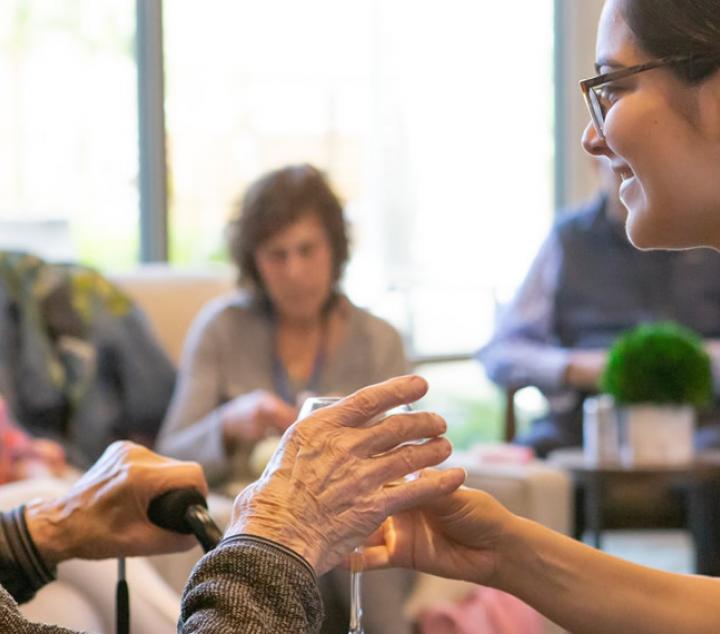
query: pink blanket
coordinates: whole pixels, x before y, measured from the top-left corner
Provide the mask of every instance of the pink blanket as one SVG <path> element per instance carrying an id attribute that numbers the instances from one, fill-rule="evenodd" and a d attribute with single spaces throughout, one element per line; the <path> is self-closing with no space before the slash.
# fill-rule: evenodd
<path id="1" fill-rule="evenodd" d="M 479 587 L 461 601 L 456 603 L 443 602 L 437 604 L 422 613 L 419 620 L 421 634 L 542 634 L 543 630 L 542 618 L 539 613 L 515 597 L 491 588 Z"/>

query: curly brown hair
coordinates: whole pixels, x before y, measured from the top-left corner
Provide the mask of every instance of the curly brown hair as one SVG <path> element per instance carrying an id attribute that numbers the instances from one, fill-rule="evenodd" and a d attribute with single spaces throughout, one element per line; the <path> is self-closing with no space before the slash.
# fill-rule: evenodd
<path id="1" fill-rule="evenodd" d="M 333 282 L 336 287 L 349 256 L 349 243 L 346 224 L 341 203 L 321 171 L 309 164 L 287 166 L 267 173 L 249 186 L 227 228 L 228 251 L 239 272 L 239 284 L 250 288 L 263 299 L 267 299 L 267 294 L 256 264 L 255 253 L 261 244 L 307 214 L 316 214 L 327 235 L 332 254 L 333 272 Z"/>

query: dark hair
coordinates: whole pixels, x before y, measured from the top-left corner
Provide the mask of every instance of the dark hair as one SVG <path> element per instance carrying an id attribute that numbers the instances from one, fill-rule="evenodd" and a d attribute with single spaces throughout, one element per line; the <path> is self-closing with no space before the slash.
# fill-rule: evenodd
<path id="1" fill-rule="evenodd" d="M 259 246 L 269 238 L 304 216 L 315 214 L 326 232 L 332 253 L 333 281 L 336 285 L 341 276 L 349 254 L 349 244 L 342 206 L 322 172 L 309 164 L 303 164 L 284 167 L 267 173 L 250 185 L 242 199 L 235 217 L 228 224 L 228 247 L 230 255 L 239 270 L 239 284 L 250 287 L 259 294 L 258 299 L 267 299 L 264 285 L 256 265 L 255 254 Z"/>
<path id="2" fill-rule="evenodd" d="M 653 57 L 658 58 L 677 55 L 691 55 L 695 58 L 688 62 L 671 66 L 671 70 L 684 81 L 692 84 L 701 82 L 720 68 L 720 3 L 716 0 L 624 0 L 622 9 L 626 21 L 640 46 Z"/>

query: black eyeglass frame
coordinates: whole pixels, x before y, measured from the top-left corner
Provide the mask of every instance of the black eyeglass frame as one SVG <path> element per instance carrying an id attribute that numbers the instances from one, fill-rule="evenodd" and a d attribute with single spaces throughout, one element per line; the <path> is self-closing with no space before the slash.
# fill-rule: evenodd
<path id="1" fill-rule="evenodd" d="M 640 73 L 653 69 L 687 62 L 697 58 L 697 55 L 673 55 L 599 75 L 579 81 L 579 85 L 596 131 L 600 137 L 604 139 L 604 123 L 605 113 L 594 92 L 593 88 L 613 82 Z"/>

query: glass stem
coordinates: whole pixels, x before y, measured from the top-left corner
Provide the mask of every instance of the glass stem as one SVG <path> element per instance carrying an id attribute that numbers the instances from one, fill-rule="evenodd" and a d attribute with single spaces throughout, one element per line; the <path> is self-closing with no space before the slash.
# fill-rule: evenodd
<path id="1" fill-rule="evenodd" d="M 361 597 L 362 575 L 362 548 L 356 547 L 351 555 L 350 592 L 350 620 L 348 634 L 364 634 L 364 630 L 362 622 L 362 601 Z"/>

